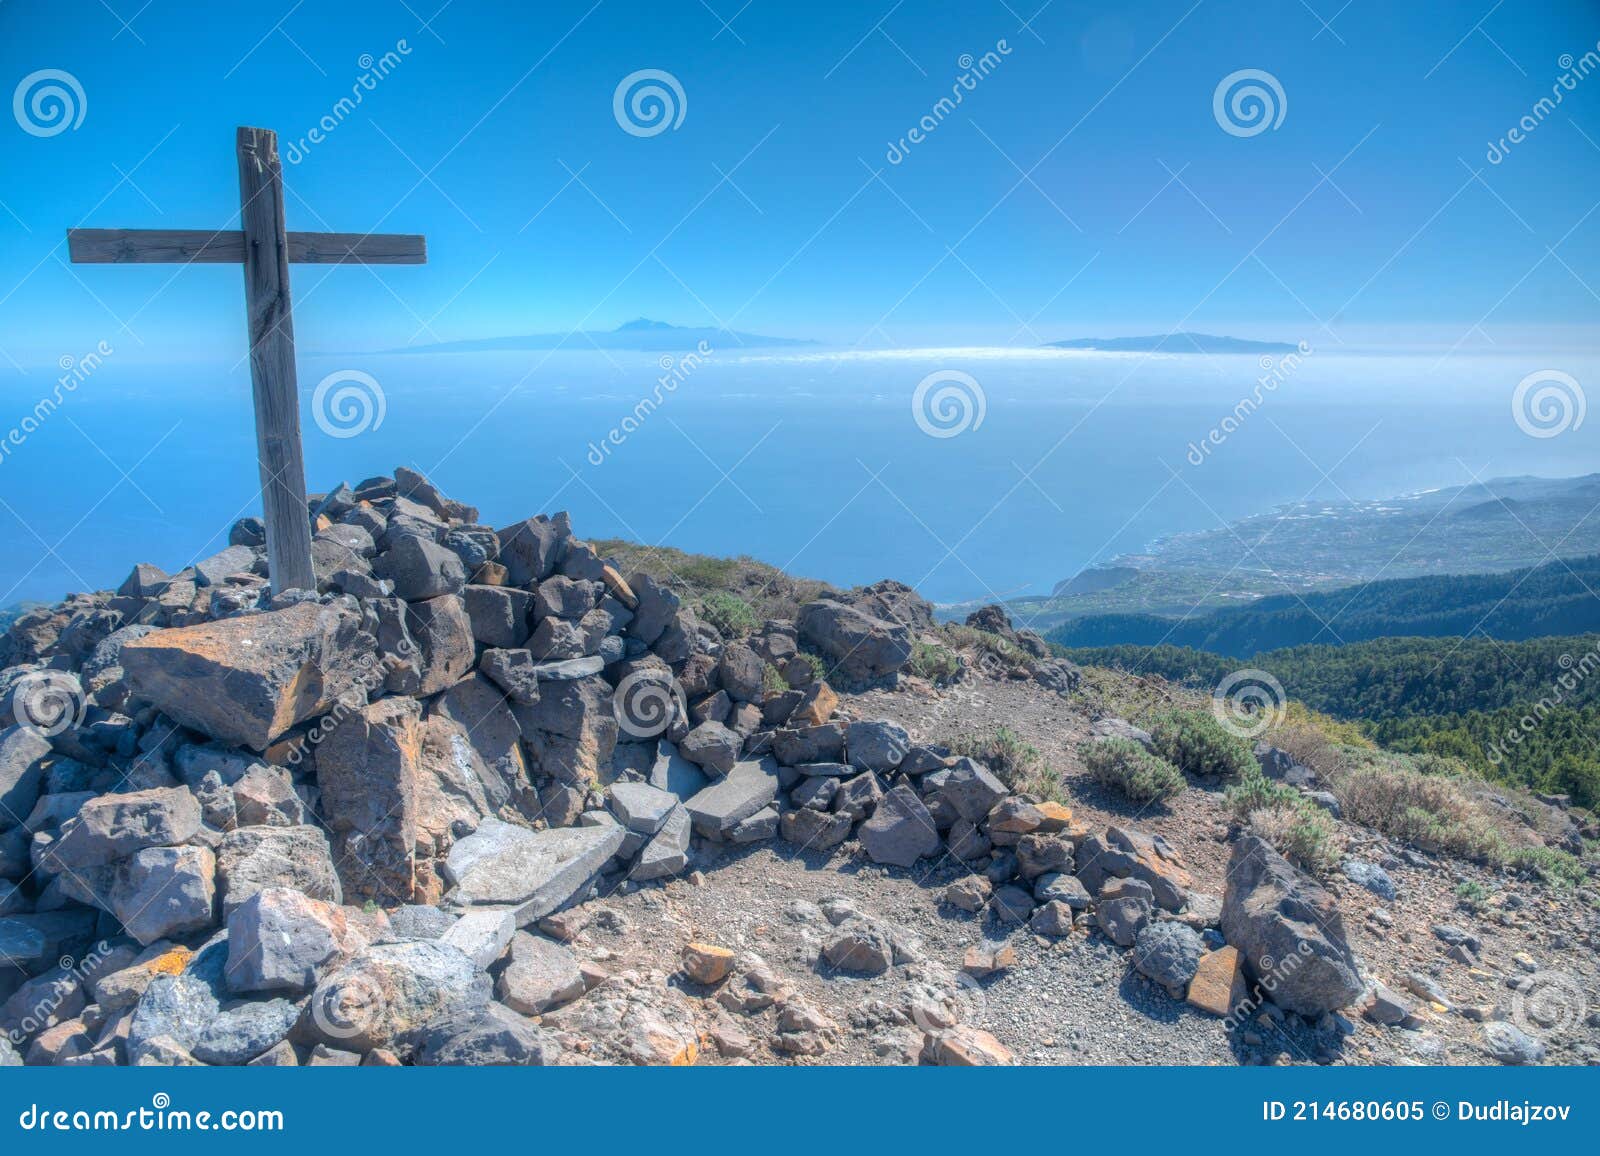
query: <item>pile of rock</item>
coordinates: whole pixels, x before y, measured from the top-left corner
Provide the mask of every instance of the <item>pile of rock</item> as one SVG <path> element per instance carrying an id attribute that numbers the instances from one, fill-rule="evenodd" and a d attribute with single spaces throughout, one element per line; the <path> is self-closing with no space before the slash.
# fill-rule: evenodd
<path id="1" fill-rule="evenodd" d="M 529 1055 L 559 1052 L 514 1022 L 527 1010 L 579 990 L 568 967 L 549 996 L 520 995 L 556 945 L 525 930 L 592 895 L 685 872 L 698 838 L 743 843 L 777 835 L 780 794 L 804 779 L 829 784 L 830 823 L 869 819 L 879 795 L 848 779 L 836 698 L 818 668 L 850 683 L 892 679 L 910 658 L 915 632 L 932 626 L 928 605 L 894 582 L 819 600 L 743 642 L 725 642 L 651 574 L 624 575 L 574 534 L 564 513 L 495 530 L 418 474 L 402 469 L 313 499 L 315 591 L 270 591 L 260 522 L 237 522 L 226 549 L 173 575 L 141 563 L 120 587 L 26 612 L 0 641 L 0 711 L 17 721 L 0 738 L 0 1024 L 29 1061 L 38 1063 L 325 1062 L 466 1055 L 489 1044 Z M 904 736 L 858 729 L 856 771 L 890 771 L 902 761 Z M 898 859 L 925 847 L 887 821 L 873 844 Z"/>

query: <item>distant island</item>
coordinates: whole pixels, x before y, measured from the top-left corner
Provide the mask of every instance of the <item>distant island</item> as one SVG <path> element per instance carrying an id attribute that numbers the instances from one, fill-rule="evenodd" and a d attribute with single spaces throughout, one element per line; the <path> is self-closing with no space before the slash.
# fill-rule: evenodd
<path id="1" fill-rule="evenodd" d="M 1182 332 L 1172 334 L 1110 338 L 1080 338 L 1047 343 L 1045 348 L 1109 352 L 1151 352 L 1225 354 L 1287 353 L 1297 351 L 1299 346 L 1291 343 L 1257 341 L 1224 336 Z"/>
<path id="2" fill-rule="evenodd" d="M 559 348 L 617 350 L 648 352 L 679 352 L 693 349 L 703 340 L 712 350 L 813 345 L 814 341 L 751 334 L 714 327 L 680 326 L 640 317 L 609 331 L 580 331 L 471 339 L 410 346 L 384 351 L 401 354 L 525 350 L 551 350 Z"/>

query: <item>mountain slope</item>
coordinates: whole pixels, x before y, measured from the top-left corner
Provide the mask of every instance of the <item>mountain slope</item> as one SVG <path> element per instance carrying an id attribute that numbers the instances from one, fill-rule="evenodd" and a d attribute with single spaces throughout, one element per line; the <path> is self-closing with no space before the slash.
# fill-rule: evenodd
<path id="1" fill-rule="evenodd" d="M 1386 637 L 1434 637 L 1478 635 L 1505 640 L 1520 640 L 1549 635 L 1572 635 L 1600 629 L 1600 554 L 1500 573 L 1439 576 L 1389 580 L 1319 592 L 1263 598 L 1247 606 L 1223 609 L 1179 620 L 1148 614 L 1095 615 L 1073 620 L 1050 634 L 1050 639 L 1068 647 L 1164 644 L 1244 657 L 1263 651 L 1314 643 L 1337 645 Z"/>

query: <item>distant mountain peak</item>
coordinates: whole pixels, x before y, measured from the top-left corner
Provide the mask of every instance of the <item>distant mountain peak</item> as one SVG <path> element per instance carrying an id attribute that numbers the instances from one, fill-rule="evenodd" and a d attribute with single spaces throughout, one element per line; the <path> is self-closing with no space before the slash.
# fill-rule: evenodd
<path id="1" fill-rule="evenodd" d="M 626 322 L 618 326 L 613 332 L 620 333 L 646 331 L 673 330 L 683 327 L 642 317 L 641 317 L 634 320 Z"/>
<path id="2" fill-rule="evenodd" d="M 1111 338 L 1080 338 L 1047 343 L 1046 348 L 1109 352 L 1144 352 L 1222 354 L 1286 353 L 1296 351 L 1299 347 L 1291 343 L 1269 342 L 1190 332 L 1179 332 L 1170 334 Z"/>

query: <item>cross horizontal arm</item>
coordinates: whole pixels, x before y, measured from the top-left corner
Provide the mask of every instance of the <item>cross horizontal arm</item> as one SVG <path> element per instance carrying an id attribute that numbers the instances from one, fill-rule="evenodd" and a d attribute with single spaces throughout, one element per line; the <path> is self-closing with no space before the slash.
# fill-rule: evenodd
<path id="1" fill-rule="evenodd" d="M 163 230 L 69 229 L 68 239 L 70 259 L 75 263 L 242 263 L 244 259 L 244 233 L 237 230 Z M 320 264 L 426 264 L 426 243 L 423 235 L 287 232 L 288 262 Z"/>

